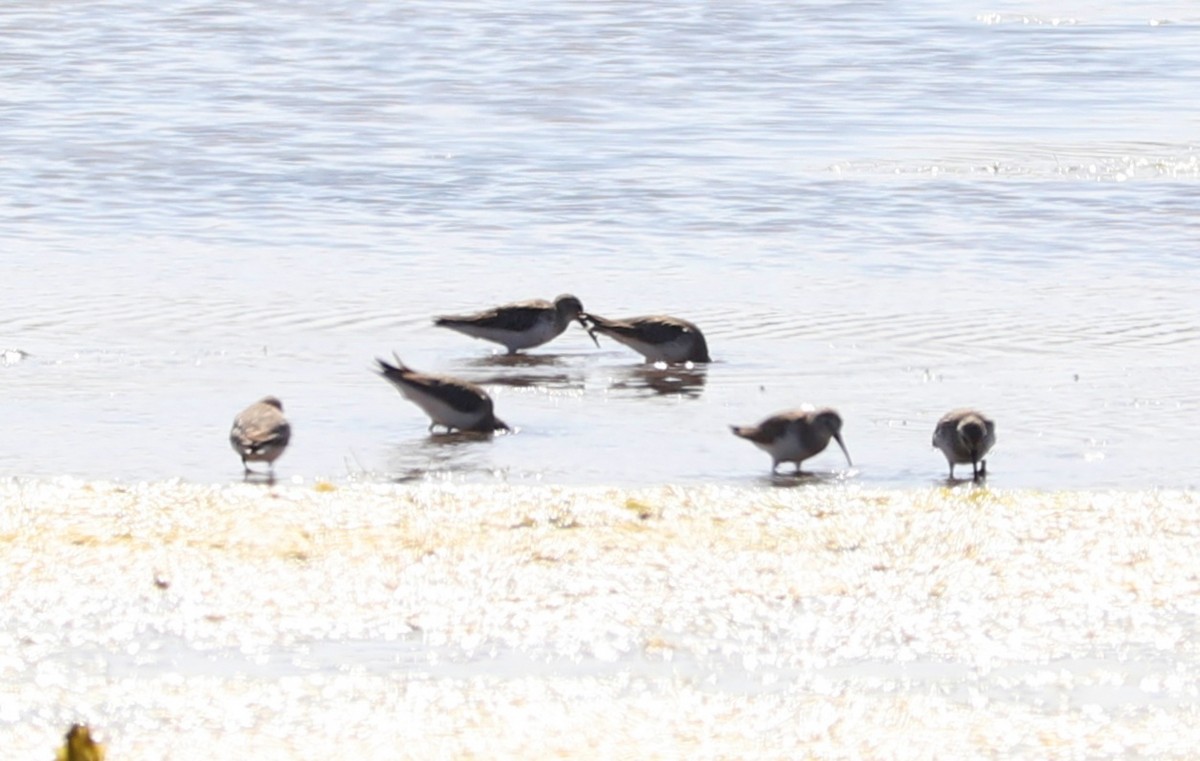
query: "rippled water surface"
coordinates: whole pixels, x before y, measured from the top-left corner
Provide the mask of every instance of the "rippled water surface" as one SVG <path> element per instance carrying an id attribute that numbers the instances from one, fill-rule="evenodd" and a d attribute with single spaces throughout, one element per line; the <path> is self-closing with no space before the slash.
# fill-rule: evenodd
<path id="1" fill-rule="evenodd" d="M 1190 4 L 769 4 L 753 7 L 675 3 L 561 4 L 538 10 L 502 3 L 98 3 L 8 3 L 0 13 L 7 107 L 0 116 L 0 240 L 5 258 L 0 348 L 25 351 L 0 365 L 0 465 L 6 473 L 224 481 L 240 474 L 224 439 L 234 412 L 268 392 L 283 397 L 296 433 L 280 474 L 304 477 L 518 479 L 607 484 L 764 481 L 768 458 L 726 430 L 803 402 L 841 410 L 858 481 L 921 486 L 945 475 L 942 458 L 927 445 L 934 420 L 954 405 L 979 405 L 999 420 L 992 476 L 1013 487 L 1192 486 L 1200 312 L 1195 293 L 1200 225 L 1199 107 L 1200 17 Z M 567 291 L 600 315 L 681 314 L 704 327 L 718 363 L 682 382 L 642 371 L 634 354 L 609 342 L 597 351 L 577 328 L 518 364 L 495 359 L 491 346 L 431 327 L 430 316 Z M 413 366 L 483 381 L 519 435 L 484 444 L 429 440 L 423 415 L 368 371 L 374 358 L 396 351 Z M 843 468 L 831 453 L 814 461 L 815 470 Z"/>
<path id="2" fill-rule="evenodd" d="M 1194 498 L 1200 374 L 1200 12 L 1192 2 L 513 3 L 509 2 L 16 2 L 0 6 L 0 545 L 7 616 L 0 647 L 0 740 L 34 758 L 74 720 L 90 718 L 129 757 L 174 757 L 223 737 L 210 756 L 286 757 L 306 740 L 314 757 L 373 753 L 401 715 L 428 730 L 411 745 L 413 756 L 702 756 L 883 755 L 887 749 L 1048 757 L 1187 755 L 1195 743 L 1171 744 L 1195 725 Z M 608 340 L 597 349 L 579 327 L 520 358 L 432 325 L 431 316 L 569 292 L 599 315 L 677 314 L 702 326 L 716 361 L 706 368 L 661 371 Z M 412 366 L 482 382 L 517 433 L 488 440 L 427 435 L 428 420 L 370 369 L 394 351 Z M 818 479 L 770 478 L 768 457 L 727 430 L 804 402 L 840 410 L 853 469 L 833 450 L 810 461 Z M 226 437 L 234 414 L 266 393 L 282 397 L 295 432 L 275 489 L 245 486 Z M 960 405 L 980 406 L 998 421 L 988 490 L 941 491 L 947 467 L 929 441 L 937 417 Z M 596 499 L 603 521 L 561 506 Z M 629 718 L 671 715 L 671 729 Z"/>

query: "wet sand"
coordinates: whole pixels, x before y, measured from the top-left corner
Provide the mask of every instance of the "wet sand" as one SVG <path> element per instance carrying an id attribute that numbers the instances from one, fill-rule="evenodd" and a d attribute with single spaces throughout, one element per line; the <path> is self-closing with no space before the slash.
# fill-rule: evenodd
<path id="1" fill-rule="evenodd" d="M 71 722 L 86 721 L 109 746 L 109 758 L 629 757 L 1188 757 L 1200 739 L 1200 652 L 1193 635 L 1200 599 L 1194 560 L 1200 525 L 1195 492 L 1045 492 L 955 488 L 877 490 L 832 483 L 785 489 L 706 487 L 615 488 L 293 483 L 271 487 L 8 479 L 0 483 L 0 589 L 7 613 L 0 634 L 0 743 L 9 758 L 47 758 Z"/>

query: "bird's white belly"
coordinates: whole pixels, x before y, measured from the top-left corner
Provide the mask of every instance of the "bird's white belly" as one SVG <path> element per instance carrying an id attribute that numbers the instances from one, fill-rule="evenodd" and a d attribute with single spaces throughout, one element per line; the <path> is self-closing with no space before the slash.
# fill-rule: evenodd
<path id="1" fill-rule="evenodd" d="M 653 363 L 662 362 L 670 364 L 684 361 L 690 352 L 690 342 L 685 338 L 680 338 L 664 343 L 652 343 L 629 337 L 610 334 L 614 339 L 643 355 L 647 362 Z"/>
<path id="2" fill-rule="evenodd" d="M 806 457 L 806 452 L 796 437 L 785 435 L 766 443 L 754 442 L 759 448 L 767 452 L 775 462 L 793 462 Z"/>

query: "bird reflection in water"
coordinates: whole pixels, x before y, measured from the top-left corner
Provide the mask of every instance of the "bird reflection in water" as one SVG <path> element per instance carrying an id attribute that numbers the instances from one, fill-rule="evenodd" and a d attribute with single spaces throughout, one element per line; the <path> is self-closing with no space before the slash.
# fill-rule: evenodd
<path id="1" fill-rule="evenodd" d="M 464 367 L 471 368 L 470 375 L 475 383 L 485 386 L 505 386 L 517 388 L 540 387 L 559 390 L 583 391 L 585 383 L 582 370 L 577 368 L 572 373 L 564 370 L 570 366 L 571 357 L 553 354 L 496 354 L 488 357 L 475 358 L 464 363 Z"/>
<path id="2" fill-rule="evenodd" d="M 652 365 L 639 365 L 623 371 L 611 384 L 612 389 L 631 389 L 639 391 L 645 391 L 664 396 L 681 396 L 689 398 L 698 398 L 702 393 L 706 384 L 708 367 L 704 364 L 689 363 L 679 364 L 656 363 Z"/>
<path id="3" fill-rule="evenodd" d="M 400 445 L 393 450 L 389 465 L 389 479 L 397 484 L 432 480 L 452 480 L 459 481 L 479 476 L 491 476 L 494 470 L 487 455 L 496 436 L 485 433 L 452 431 L 432 433 L 420 440 Z"/>
<path id="4" fill-rule="evenodd" d="M 789 471 L 785 472 L 775 472 L 762 476 L 759 480 L 765 485 L 775 488 L 791 488 L 808 485 L 831 484 L 844 482 L 851 476 L 851 471 L 804 471 L 798 472 Z"/>

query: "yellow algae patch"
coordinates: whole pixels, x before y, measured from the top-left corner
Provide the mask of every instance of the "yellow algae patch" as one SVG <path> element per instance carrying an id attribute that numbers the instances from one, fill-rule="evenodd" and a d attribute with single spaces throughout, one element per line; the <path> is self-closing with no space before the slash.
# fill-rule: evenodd
<path id="1" fill-rule="evenodd" d="M 105 757 L 104 746 L 95 742 L 91 739 L 89 727 L 77 724 L 72 726 L 66 735 L 64 745 L 56 751 L 57 761 L 104 761 Z"/>
<path id="2" fill-rule="evenodd" d="M 634 513 L 639 519 L 646 520 L 656 517 L 661 517 L 661 512 L 656 508 L 640 500 L 632 498 L 627 498 L 624 504 L 624 508 Z"/>

